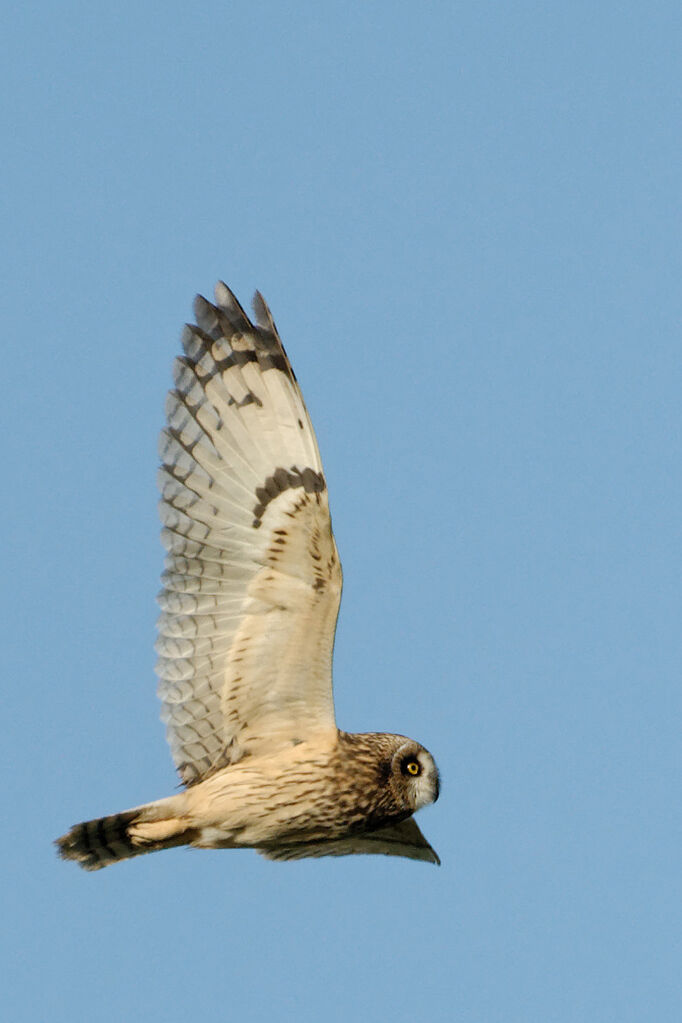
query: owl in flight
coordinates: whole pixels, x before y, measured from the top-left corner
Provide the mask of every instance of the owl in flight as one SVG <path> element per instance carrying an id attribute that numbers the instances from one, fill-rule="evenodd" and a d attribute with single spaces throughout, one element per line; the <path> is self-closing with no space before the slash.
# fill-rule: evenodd
<path id="1" fill-rule="evenodd" d="M 433 758 L 423 746 L 405 736 L 379 733 L 349 734 L 336 728 L 332 693 L 332 651 L 343 577 L 331 525 L 326 484 L 314 433 L 299 387 L 267 306 L 259 292 L 254 297 L 255 322 L 251 322 L 231 291 L 219 282 L 213 305 L 200 296 L 195 301 L 196 326 L 186 326 L 166 408 L 167 424 L 160 437 L 162 541 L 168 553 L 160 597 L 158 687 L 173 758 L 185 787 L 181 792 L 114 815 L 76 825 L 57 842 L 60 854 L 91 871 L 143 853 L 184 845 L 200 848 L 253 848 L 274 861 L 358 853 L 379 853 L 440 862 L 411 815 L 439 797 L 439 774 Z"/>

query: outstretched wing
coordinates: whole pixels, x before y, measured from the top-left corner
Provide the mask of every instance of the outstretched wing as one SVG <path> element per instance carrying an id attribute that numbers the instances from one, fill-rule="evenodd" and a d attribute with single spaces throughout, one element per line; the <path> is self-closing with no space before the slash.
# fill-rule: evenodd
<path id="1" fill-rule="evenodd" d="M 344 839 L 286 845 L 270 848 L 258 848 L 259 852 L 268 859 L 281 861 L 326 856 L 339 856 L 355 854 L 378 854 L 398 856 L 425 861 L 440 865 L 440 858 L 424 837 L 413 817 L 394 825 L 390 825 L 362 835 Z"/>
<path id="2" fill-rule="evenodd" d="M 258 292 L 254 298 L 255 323 L 251 322 L 229 289 L 219 282 L 214 306 L 199 296 L 194 304 L 198 325 L 187 326 L 182 338 L 185 354 L 174 365 L 175 388 L 167 398 L 167 425 L 160 436 L 162 540 L 168 552 L 160 601 L 158 652 L 159 693 L 173 758 L 187 785 L 249 753 L 272 751 L 325 729 L 335 728 L 331 678 L 332 649 L 342 583 L 341 570 L 330 522 L 326 485 L 314 433 L 299 388 L 267 306 Z"/>

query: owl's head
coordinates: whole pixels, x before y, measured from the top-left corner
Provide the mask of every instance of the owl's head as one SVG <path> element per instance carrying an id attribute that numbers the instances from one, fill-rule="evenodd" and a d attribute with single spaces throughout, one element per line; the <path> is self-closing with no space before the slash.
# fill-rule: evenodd
<path id="1" fill-rule="evenodd" d="M 413 812 L 437 800 L 439 795 L 439 772 L 432 755 L 422 746 L 413 740 L 405 739 L 400 744 L 392 757 L 391 768 L 391 776 L 392 786 L 408 809 Z"/>

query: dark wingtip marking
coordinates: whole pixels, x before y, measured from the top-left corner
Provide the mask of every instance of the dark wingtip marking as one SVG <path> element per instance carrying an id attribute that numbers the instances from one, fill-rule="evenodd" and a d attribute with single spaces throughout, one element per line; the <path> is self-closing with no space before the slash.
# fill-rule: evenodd
<path id="1" fill-rule="evenodd" d="M 219 281 L 215 288 L 215 297 L 218 310 L 223 313 L 234 330 L 239 333 L 251 331 L 253 327 L 248 316 L 233 292 L 223 281 Z"/>
<path id="2" fill-rule="evenodd" d="M 193 310 L 197 321 L 197 325 L 204 331 L 210 334 L 216 327 L 218 322 L 218 316 L 215 308 L 203 295 L 196 294 L 193 304 Z"/>
<path id="3" fill-rule="evenodd" d="M 260 291 L 256 290 L 252 302 L 255 319 L 258 326 L 267 330 L 273 334 L 275 338 L 279 337 L 275 323 L 268 305 Z"/>
<path id="4" fill-rule="evenodd" d="M 199 347 L 211 354 L 215 361 L 215 371 L 199 373 L 201 377 L 211 377 L 218 371 L 223 371 L 232 365 L 257 360 L 262 370 L 277 369 L 296 382 L 296 378 L 278 334 L 271 312 L 260 292 L 256 292 L 253 302 L 256 323 L 252 323 L 234 294 L 224 282 L 219 281 L 215 290 L 216 305 L 211 304 L 203 295 L 196 295 L 193 307 L 198 326 L 187 325 L 188 336 L 183 334 L 183 345 L 189 356 L 192 343 L 199 341 Z M 250 336 L 257 352 L 249 348 L 238 351 L 233 350 L 227 359 L 216 359 L 212 347 L 213 342 L 224 340 L 231 344 L 232 338 Z"/>

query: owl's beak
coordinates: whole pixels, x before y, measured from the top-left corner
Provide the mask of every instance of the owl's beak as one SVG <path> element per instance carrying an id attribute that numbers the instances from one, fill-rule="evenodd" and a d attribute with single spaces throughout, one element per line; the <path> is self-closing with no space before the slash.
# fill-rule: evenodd
<path id="1" fill-rule="evenodd" d="M 440 777 L 438 771 L 436 771 L 434 789 L 434 793 L 433 800 L 434 804 L 438 799 L 440 794 Z"/>

